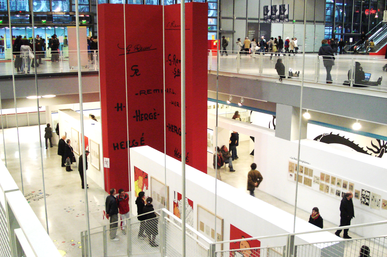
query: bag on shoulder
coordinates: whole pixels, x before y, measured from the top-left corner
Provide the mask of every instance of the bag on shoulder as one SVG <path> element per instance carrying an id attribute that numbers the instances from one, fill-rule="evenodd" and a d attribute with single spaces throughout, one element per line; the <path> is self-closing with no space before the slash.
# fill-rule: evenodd
<path id="1" fill-rule="evenodd" d="M 216 160 L 217 168 L 218 168 L 222 167 L 224 164 L 223 158 L 222 157 L 220 153 L 219 153 L 215 155 L 214 156 L 214 161 L 213 166 L 215 170 L 215 162 Z"/>

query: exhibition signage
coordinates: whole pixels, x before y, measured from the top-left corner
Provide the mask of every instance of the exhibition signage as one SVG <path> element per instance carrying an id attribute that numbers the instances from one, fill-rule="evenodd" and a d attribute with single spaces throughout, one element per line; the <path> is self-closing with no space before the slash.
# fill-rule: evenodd
<path id="1" fill-rule="evenodd" d="M 166 105 L 164 113 L 163 64 L 163 37 L 162 6 L 101 4 L 99 8 L 99 20 L 101 108 L 103 151 L 104 158 L 109 158 L 110 166 L 104 169 L 106 191 L 114 187 L 129 191 L 129 148 L 144 145 L 148 145 L 160 151 L 164 151 L 164 130 L 166 130 L 166 138 L 167 154 L 181 160 L 180 75 L 180 16 L 179 5 L 165 6 L 165 76 L 166 84 L 165 89 Z M 207 98 L 207 79 L 206 75 L 207 59 L 206 43 L 207 27 L 207 4 L 199 3 L 189 3 L 186 7 L 186 72 L 187 158 L 187 164 L 206 172 L 207 162 L 206 158 Z M 164 127 L 164 114 L 166 119 L 166 127 Z M 193 68 L 195 62 L 195 77 Z"/>

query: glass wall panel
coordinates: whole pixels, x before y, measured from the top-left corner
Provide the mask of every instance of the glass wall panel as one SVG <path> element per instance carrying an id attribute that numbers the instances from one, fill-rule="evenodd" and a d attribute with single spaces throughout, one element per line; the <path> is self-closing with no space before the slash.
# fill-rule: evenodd
<path id="1" fill-rule="evenodd" d="M 145 4 L 146 3 L 148 5 L 158 5 L 159 3 L 159 1 L 157 0 L 146 0 Z"/>
<path id="2" fill-rule="evenodd" d="M 99 0 L 99 4 L 109 3 L 108 2 L 108 0 Z"/>
<path id="3" fill-rule="evenodd" d="M 8 11 L 7 6 L 7 0 L 0 0 L 0 11 L 3 12 Z"/>
<path id="4" fill-rule="evenodd" d="M 128 0 L 128 4 L 143 4 L 143 0 Z"/>
<path id="5" fill-rule="evenodd" d="M 33 11 L 36 12 L 50 12 L 50 1 L 48 0 L 36 0 L 34 1 L 33 2 Z"/>
<path id="6" fill-rule="evenodd" d="M 90 10 L 89 5 L 78 5 L 79 12 L 89 12 Z M 73 4 L 72 6 L 72 10 L 73 12 L 77 11 L 75 9 L 75 4 Z"/>
<path id="7" fill-rule="evenodd" d="M 52 11 L 55 12 L 69 12 L 70 10 L 69 0 L 52 0 Z"/>
<path id="8" fill-rule="evenodd" d="M 109 3 L 114 4 L 123 4 L 124 2 L 124 0 L 110 0 Z"/>
<path id="9" fill-rule="evenodd" d="M 10 0 L 10 10 L 13 11 L 29 11 L 29 1 L 27 0 Z"/>
<path id="10" fill-rule="evenodd" d="M 4 28 L 0 28 L 0 59 L 4 59 L 5 57 L 6 40 L 7 37 L 5 33 L 6 33 L 6 29 Z"/>

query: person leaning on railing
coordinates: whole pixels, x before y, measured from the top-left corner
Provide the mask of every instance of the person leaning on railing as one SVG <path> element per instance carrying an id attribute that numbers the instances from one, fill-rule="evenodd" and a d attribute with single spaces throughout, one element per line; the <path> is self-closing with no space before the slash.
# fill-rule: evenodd
<path id="1" fill-rule="evenodd" d="M 144 219 L 146 220 L 145 231 L 148 236 L 150 245 L 153 247 L 157 247 L 158 245 L 155 241 L 156 237 L 158 234 L 158 220 L 153 207 L 152 203 L 153 199 L 149 196 L 146 200 L 146 204 L 143 210 L 144 213 L 147 213 Z"/>
<path id="2" fill-rule="evenodd" d="M 137 207 L 137 214 L 140 215 L 136 218 L 141 222 L 140 225 L 138 236 L 139 239 L 143 239 L 147 236 L 144 234 L 145 230 L 145 222 L 144 220 L 145 216 L 141 214 L 145 213 L 143 211 L 145 204 L 145 194 L 143 191 L 139 192 L 139 193 L 135 203 L 136 203 Z"/>

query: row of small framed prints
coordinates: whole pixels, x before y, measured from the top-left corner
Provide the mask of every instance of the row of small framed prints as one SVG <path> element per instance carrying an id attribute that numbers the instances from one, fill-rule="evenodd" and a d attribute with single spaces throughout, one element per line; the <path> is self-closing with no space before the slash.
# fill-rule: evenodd
<path id="1" fill-rule="evenodd" d="M 383 198 L 382 197 L 383 192 L 372 192 L 365 187 L 359 184 L 355 189 L 355 183 L 324 172 L 320 172 L 309 167 L 304 166 L 300 165 L 299 169 L 299 173 L 298 182 L 304 185 L 313 189 L 340 199 L 344 196 L 345 193 L 349 191 L 353 192 L 355 200 L 359 200 L 361 206 L 365 208 L 371 208 L 377 210 L 387 210 L 387 197 Z M 293 181 L 296 181 L 297 164 L 289 161 L 288 172 L 288 178 Z"/>

